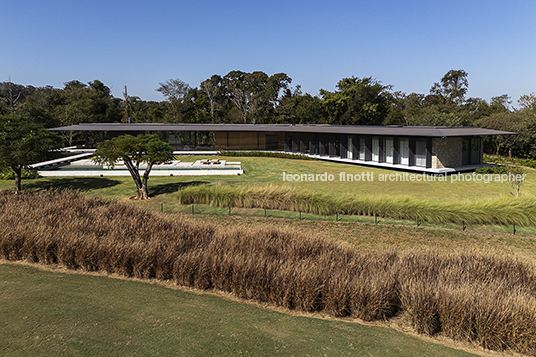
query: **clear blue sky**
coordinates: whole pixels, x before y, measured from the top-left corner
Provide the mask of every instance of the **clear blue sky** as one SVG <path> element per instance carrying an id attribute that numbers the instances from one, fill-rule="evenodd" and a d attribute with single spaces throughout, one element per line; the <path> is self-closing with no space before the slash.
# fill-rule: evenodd
<path id="1" fill-rule="evenodd" d="M 469 73 L 469 96 L 488 99 L 503 94 L 509 94 L 515 103 L 520 95 L 536 92 L 536 0 L 343 0 L 320 1 L 314 0 L 226 1 L 204 0 L 179 1 L 161 0 L 143 1 L 85 0 L 0 0 L 0 82 L 9 80 L 26 85 L 63 87 L 63 83 L 75 79 L 86 83 L 97 78 L 111 88 L 114 96 L 120 97 L 125 84 L 131 94 L 146 100 L 163 100 L 161 94 L 155 91 L 160 82 L 177 77 L 194 87 L 214 74 L 224 75 L 232 70 L 263 71 L 269 75 L 283 71 L 293 79 L 292 86 L 301 85 L 303 91 L 316 95 L 320 89 L 333 91 L 337 82 L 344 77 L 373 77 L 385 84 L 393 85 L 395 91 L 425 93 L 450 69 L 462 69 Z"/>

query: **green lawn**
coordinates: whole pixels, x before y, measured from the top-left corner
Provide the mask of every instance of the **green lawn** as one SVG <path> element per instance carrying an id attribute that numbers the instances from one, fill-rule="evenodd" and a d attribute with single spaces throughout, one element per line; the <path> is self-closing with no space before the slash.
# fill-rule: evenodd
<path id="1" fill-rule="evenodd" d="M 43 271 L 31 266 L 12 264 L 0 264 L 0 356 L 111 356 L 153 355 L 170 356 L 233 356 L 240 355 L 265 356 L 470 356 L 471 354 L 408 336 L 388 328 L 363 326 L 356 323 L 293 316 L 227 300 L 215 296 L 190 293 L 141 282 L 120 280 L 106 277 Z"/>
<path id="2" fill-rule="evenodd" d="M 491 199 L 500 196 L 510 196 L 510 187 L 508 183 L 458 182 L 451 182 L 452 178 L 448 177 L 446 182 L 379 182 L 381 174 L 393 174 L 395 171 L 316 160 L 294 160 L 264 157 L 217 157 L 221 160 L 242 162 L 245 174 L 238 176 L 196 176 L 150 177 L 149 188 L 153 194 L 172 193 L 182 186 L 199 183 L 222 183 L 236 185 L 285 185 L 335 194 L 376 195 L 400 195 L 426 199 L 434 199 L 454 202 L 478 199 Z M 78 178 L 45 178 L 23 181 L 23 189 L 54 187 L 71 187 L 90 193 L 98 192 L 99 195 L 128 197 L 135 195 L 135 188 L 130 177 Z M 319 174 L 328 173 L 334 176 L 334 181 L 296 182 L 283 181 L 283 173 L 298 174 Z M 534 197 L 536 193 L 536 170 L 527 169 L 526 181 L 521 190 L 522 195 Z M 368 174 L 373 175 L 374 181 L 345 182 L 338 180 L 341 173 L 354 175 Z M 0 188 L 13 186 L 13 181 L 0 181 Z M 194 161 L 196 157 L 183 156 L 177 158 L 184 161 Z"/>
<path id="3" fill-rule="evenodd" d="M 340 196 L 348 194 L 360 197 L 394 197 L 407 196 L 432 202 L 461 203 L 471 201 L 481 201 L 492 200 L 502 196 L 511 201 L 518 199 L 510 194 L 511 189 L 508 183 L 492 182 L 452 182 L 452 177 L 447 177 L 447 181 L 403 182 L 379 182 L 380 175 L 394 174 L 394 171 L 330 162 L 311 160 L 294 160 L 264 157 L 218 157 L 219 159 L 242 162 L 245 174 L 238 176 L 195 176 L 151 177 L 149 181 L 149 192 L 154 198 L 148 202 L 142 202 L 138 204 L 152 210 L 180 213 L 191 213 L 191 207 L 178 205 L 175 194 L 180 188 L 203 183 L 219 183 L 240 186 L 264 185 L 287 186 Z M 23 180 L 23 189 L 72 188 L 91 196 L 95 195 L 122 200 L 126 200 L 136 194 L 134 185 L 130 177 L 104 177 L 42 178 L 34 180 Z M 283 181 L 283 173 L 296 174 L 332 174 L 335 179 L 330 182 L 315 181 L 311 182 L 293 182 Z M 521 188 L 521 195 L 530 198 L 536 197 L 536 170 L 527 169 L 526 181 Z M 339 180 L 339 173 L 349 174 L 353 176 L 367 174 L 374 177 L 374 181 L 344 182 Z M 228 210 L 224 209 L 198 206 L 195 213 L 216 214 L 228 214 Z M 299 219 L 298 212 L 278 212 L 274 211 L 267 214 L 273 217 Z M 474 226 L 468 228 L 491 231 L 513 232 L 513 227 L 490 227 Z M 374 223 L 374 218 L 368 217 L 338 217 L 344 221 L 352 221 Z M 243 210 L 234 210 L 235 214 L 242 214 L 256 216 L 264 216 L 264 210 Z M 336 216 L 324 217 L 311 214 L 302 214 L 302 219 L 322 219 L 335 220 Z M 412 221 L 400 221 L 389 219 L 382 219 L 383 224 L 417 224 Z M 536 234 L 535 227 L 517 227 L 517 233 Z M 436 227 L 460 229 L 462 221 L 457 224 L 432 224 Z M 13 181 L 0 181 L 0 188 L 13 188 Z M 184 161 L 192 161 L 197 158 L 184 156 L 177 158 Z"/>

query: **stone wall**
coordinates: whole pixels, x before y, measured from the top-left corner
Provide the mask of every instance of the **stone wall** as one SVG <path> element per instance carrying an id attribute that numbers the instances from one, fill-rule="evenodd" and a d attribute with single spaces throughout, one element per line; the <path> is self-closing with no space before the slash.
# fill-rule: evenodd
<path id="1" fill-rule="evenodd" d="M 462 147 L 463 137 L 450 137 L 448 138 L 433 138 L 432 145 L 432 168 L 457 167 L 462 166 Z"/>

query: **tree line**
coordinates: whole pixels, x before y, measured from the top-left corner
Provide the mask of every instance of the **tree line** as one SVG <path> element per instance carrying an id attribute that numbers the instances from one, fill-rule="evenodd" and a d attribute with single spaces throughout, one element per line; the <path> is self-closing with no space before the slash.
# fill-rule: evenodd
<path id="1" fill-rule="evenodd" d="M 19 116 L 45 127 L 52 127 L 92 122 L 173 123 L 228 123 L 370 125 L 452 126 L 475 126 L 517 132 L 521 135 L 488 138 L 485 142 L 486 152 L 502 155 L 511 155 L 527 158 L 536 158 L 536 95 L 532 93 L 521 96 L 517 102 L 520 107 L 514 108 L 510 97 L 505 94 L 494 97 L 488 102 L 481 98 L 467 97 L 468 73 L 463 70 L 449 70 L 437 83 L 433 83 L 428 94 L 395 92 L 392 85 L 385 85 L 373 77 L 359 78 L 355 77 L 343 78 L 338 82 L 334 91 L 321 90 L 317 96 L 302 92 L 300 85 L 291 86 L 292 80 L 286 73 L 267 74 L 259 71 L 249 73 L 236 70 L 222 76 L 215 74 L 194 87 L 177 78 L 160 83 L 156 91 L 162 93 L 164 101 L 146 101 L 136 96 L 129 96 L 126 87 L 122 98 L 113 97 L 109 88 L 99 80 L 85 83 L 75 80 L 64 83 L 64 88 L 37 87 L 0 81 L 0 115 Z M 79 133 L 63 132 L 64 145 L 72 145 L 80 141 Z"/>

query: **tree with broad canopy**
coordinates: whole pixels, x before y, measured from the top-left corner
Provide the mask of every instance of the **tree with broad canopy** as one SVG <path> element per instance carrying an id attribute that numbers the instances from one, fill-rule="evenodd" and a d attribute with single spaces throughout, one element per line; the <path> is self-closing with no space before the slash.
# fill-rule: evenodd
<path id="1" fill-rule="evenodd" d="M 19 195 L 22 191 L 21 185 L 22 175 L 22 170 L 30 167 L 30 165 L 49 159 L 52 155 L 51 150 L 56 149 L 58 141 L 55 134 L 48 131 L 40 125 L 22 117 L 6 115 L 7 116 L 0 116 L 0 168 L 10 168 L 15 174 L 15 192 Z"/>
<path id="2" fill-rule="evenodd" d="M 97 145 L 97 150 L 93 161 L 99 164 L 105 164 L 114 167 L 118 161 L 122 160 L 130 173 L 136 185 L 138 193 L 136 199 L 143 200 L 149 198 L 147 184 L 151 170 L 155 164 L 159 164 L 167 161 L 173 159 L 173 148 L 167 143 L 160 140 L 154 135 L 145 134 L 137 136 L 127 135 L 123 135 L 103 142 Z M 145 172 L 140 176 L 140 166 L 141 162 L 146 164 Z"/>

